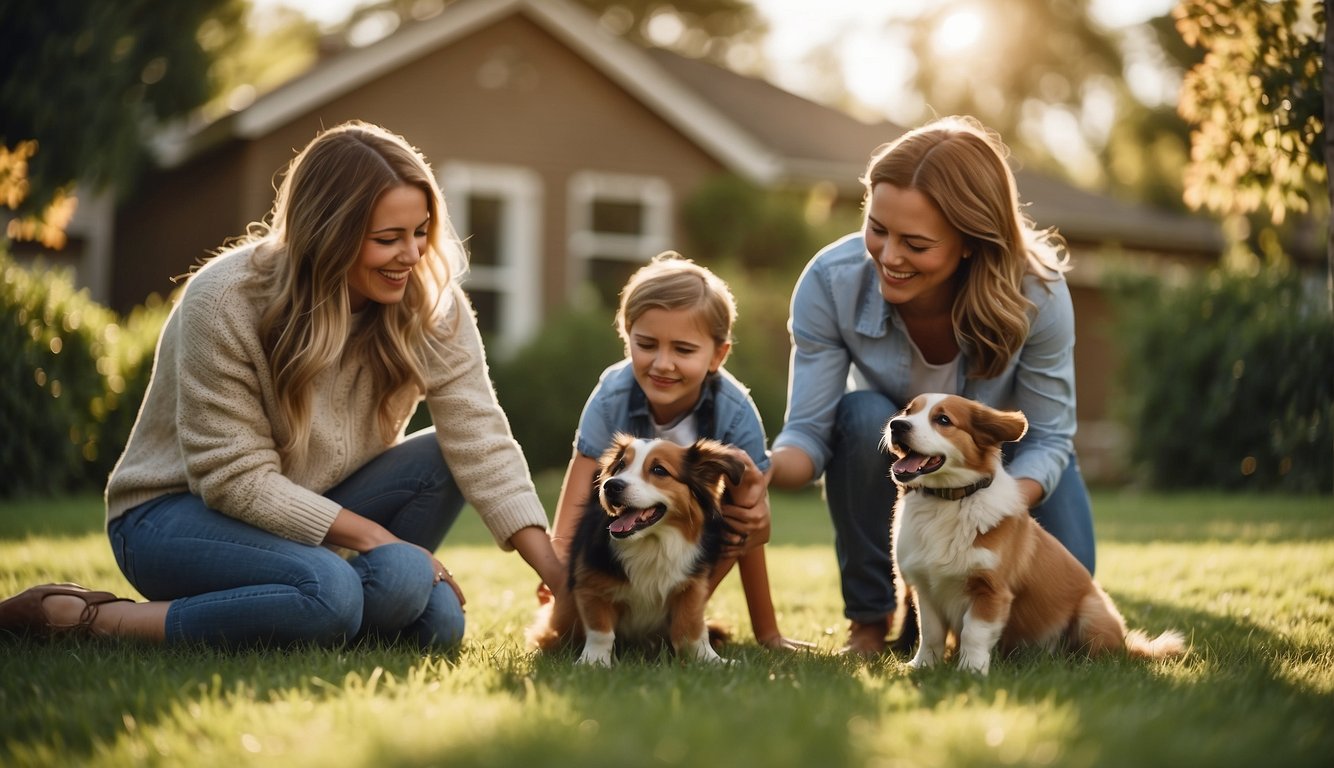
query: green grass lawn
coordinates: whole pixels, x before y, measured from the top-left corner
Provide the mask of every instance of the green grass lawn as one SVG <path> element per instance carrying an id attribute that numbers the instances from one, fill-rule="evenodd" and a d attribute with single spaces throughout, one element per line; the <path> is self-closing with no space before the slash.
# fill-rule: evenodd
<path id="1" fill-rule="evenodd" d="M 844 631 L 830 527 L 817 495 L 781 494 L 774 496 L 775 533 L 769 556 L 775 601 L 785 633 L 818 644 L 817 653 L 774 654 L 754 645 L 739 585 L 729 578 L 710 605 L 711 616 L 731 625 L 738 640 L 723 651 L 740 662 L 721 668 L 631 658 L 611 670 L 574 667 L 568 657 L 532 657 L 522 646 L 522 632 L 535 606 L 535 577 L 515 554 L 502 553 L 468 510 L 440 552 L 468 594 L 469 637 L 458 658 L 424 657 L 407 650 L 376 647 L 227 654 L 198 649 L 161 649 L 107 641 L 66 640 L 51 644 L 0 638 L 0 766 L 135 765 L 428 766 L 978 766 L 991 765 L 1134 766 L 1327 765 L 1334 754 L 1334 503 L 1327 497 L 1170 496 L 1095 493 L 1098 540 L 1098 577 L 1132 625 L 1151 631 L 1180 628 L 1192 646 L 1185 660 L 1155 664 L 1025 656 L 997 662 L 984 680 L 945 667 L 911 675 L 898 657 L 863 665 L 834 655 Z M 65 579 L 131 594 L 103 537 L 100 499 L 0 503 L 0 595 L 36 583 Z"/>

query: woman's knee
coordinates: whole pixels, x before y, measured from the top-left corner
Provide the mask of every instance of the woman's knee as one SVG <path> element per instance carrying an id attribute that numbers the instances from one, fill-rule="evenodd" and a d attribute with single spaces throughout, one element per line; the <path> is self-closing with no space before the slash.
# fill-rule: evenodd
<path id="1" fill-rule="evenodd" d="M 325 567 L 314 567 L 309 575 L 296 585 L 303 597 L 292 620 L 299 623 L 296 634 L 306 636 L 310 641 L 323 645 L 336 645 L 352 639 L 358 631 L 363 619 L 364 603 L 359 576 L 340 558 L 333 556 L 336 562 Z"/>
<path id="2" fill-rule="evenodd" d="M 840 444 L 847 449 L 864 450 L 867 445 L 877 446 L 881 440 L 886 423 L 898 409 L 887 396 L 877 391 L 860 390 L 845 394 L 840 400 L 835 410 L 835 451 L 839 450 Z"/>
<path id="3" fill-rule="evenodd" d="M 394 543 L 381 546 L 364 553 L 353 560 L 353 567 L 360 577 L 364 603 L 362 629 L 379 632 L 397 632 L 419 618 L 425 610 L 434 585 L 433 563 L 429 557 L 418 548 L 406 543 Z"/>
<path id="4" fill-rule="evenodd" d="M 448 584 L 442 583 L 434 589 L 425 611 L 422 615 L 420 621 L 415 624 L 413 633 L 420 647 L 425 650 L 450 651 L 458 648 L 464 637 L 466 626 L 466 615 L 453 590 Z"/>

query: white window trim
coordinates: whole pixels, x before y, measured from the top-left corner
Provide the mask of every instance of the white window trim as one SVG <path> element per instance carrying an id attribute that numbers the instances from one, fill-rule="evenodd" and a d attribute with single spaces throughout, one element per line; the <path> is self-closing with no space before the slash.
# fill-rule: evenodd
<path id="1" fill-rule="evenodd" d="M 660 177 L 584 171 L 573 174 L 569 183 L 568 244 L 571 266 L 567 295 L 574 297 L 588 274 L 588 262 L 593 256 L 635 262 L 646 262 L 659 253 L 670 248 L 673 197 L 670 186 Z M 644 206 L 640 235 L 598 233 L 592 229 L 593 202 L 601 200 L 635 203 Z"/>
<path id="2" fill-rule="evenodd" d="M 502 199 L 498 265 L 470 265 L 463 286 L 493 291 L 501 295 L 497 354 L 508 355 L 534 336 L 541 324 L 541 302 L 540 289 L 542 272 L 540 238 L 542 202 L 542 182 L 537 173 L 522 167 L 453 162 L 445 165 L 439 175 L 450 219 L 467 246 L 470 194 L 483 194 Z"/>

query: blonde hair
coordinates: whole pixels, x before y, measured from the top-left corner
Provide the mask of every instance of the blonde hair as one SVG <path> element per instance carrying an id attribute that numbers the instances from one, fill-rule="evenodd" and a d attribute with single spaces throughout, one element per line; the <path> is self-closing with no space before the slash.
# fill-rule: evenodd
<path id="1" fill-rule="evenodd" d="M 735 300 L 727 284 L 714 273 L 673 251 L 664 251 L 634 273 L 621 291 L 621 299 L 616 318 L 618 332 L 628 349 L 630 341 L 630 329 L 645 312 L 652 309 L 675 310 L 693 310 L 717 345 L 731 344 L 736 314 Z"/>
<path id="2" fill-rule="evenodd" d="M 279 451 L 288 462 L 301 463 L 306 455 L 310 434 L 312 382 L 324 369 L 337 365 L 348 350 L 352 318 L 347 276 L 359 257 L 376 203 L 386 190 L 407 185 L 424 191 L 429 215 L 426 250 L 411 274 L 401 303 L 368 305 L 367 331 L 354 343 L 364 345 L 375 391 L 379 393 L 378 416 L 381 438 L 388 445 L 396 436 L 400 399 L 415 399 L 425 388 L 423 353 L 428 340 L 448 338 L 455 327 L 440 320 L 460 298 L 455 282 L 466 267 L 463 249 L 446 216 L 443 199 L 425 158 L 401 137 L 375 125 L 353 120 L 321 132 L 294 158 L 283 175 L 271 212 L 239 245 L 256 244 L 252 259 L 257 273 L 253 283 L 265 300 L 259 328 L 277 394 Z"/>
<path id="3" fill-rule="evenodd" d="M 946 117 L 926 125 L 876 149 L 863 178 L 867 202 L 876 184 L 887 183 L 902 189 L 917 189 L 937 206 L 947 221 L 963 235 L 965 259 L 959 267 L 959 286 L 952 313 L 956 339 L 974 357 L 970 377 L 991 379 L 1003 373 L 1010 359 L 1021 349 L 1028 335 L 1030 302 L 1023 294 L 1022 280 L 1029 272 L 1051 282 L 1070 268 L 1063 239 L 1052 229 L 1040 231 L 1021 210 L 1015 180 L 1006 160 L 1009 152 L 997 134 L 970 117 Z"/>

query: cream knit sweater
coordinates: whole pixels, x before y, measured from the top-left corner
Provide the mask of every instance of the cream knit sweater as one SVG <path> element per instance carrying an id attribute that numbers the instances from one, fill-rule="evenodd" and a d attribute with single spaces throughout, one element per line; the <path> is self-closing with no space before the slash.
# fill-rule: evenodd
<path id="1" fill-rule="evenodd" d="M 272 416 L 277 404 L 271 372 L 257 333 L 261 306 L 245 285 L 252 273 L 249 248 L 218 256 L 193 275 L 167 321 L 159 341 L 150 383 L 124 454 L 111 473 L 106 492 L 107 522 L 140 504 L 166 494 L 188 491 L 201 497 L 210 508 L 286 538 L 319 545 L 341 508 L 322 494 L 387 448 L 381 440 L 371 376 L 360 359 L 347 359 L 319 375 L 313 388 L 312 429 L 307 461 L 298 466 L 283 466 Z M 525 461 L 492 388 L 476 323 L 463 294 L 458 290 L 444 323 L 457 321 L 457 332 L 446 342 L 431 344 L 425 397 L 445 460 L 466 499 L 476 508 L 501 549 L 512 549 L 508 538 L 526 526 L 547 527 L 547 516 L 536 494 Z M 399 439 L 417 403 L 404 401 L 397 416 Z"/>

